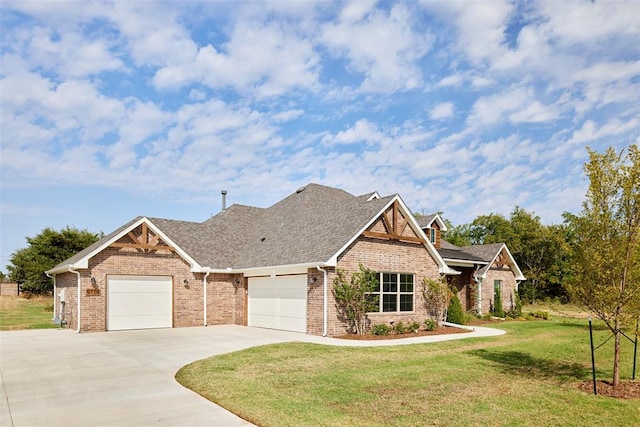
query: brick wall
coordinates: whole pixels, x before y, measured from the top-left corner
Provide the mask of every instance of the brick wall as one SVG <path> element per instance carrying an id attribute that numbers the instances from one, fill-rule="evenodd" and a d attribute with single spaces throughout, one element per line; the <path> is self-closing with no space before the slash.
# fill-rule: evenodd
<path id="1" fill-rule="evenodd" d="M 234 324 L 244 325 L 244 279 L 242 275 L 234 274 L 212 274 L 207 277 L 207 325 Z"/>
<path id="2" fill-rule="evenodd" d="M 81 331 L 103 331 L 107 329 L 107 283 L 109 275 L 140 275 L 169 276 L 173 278 L 173 327 L 198 326 L 204 324 L 204 307 L 203 274 L 195 274 L 190 271 L 190 266 L 181 258 L 173 252 L 163 251 L 144 253 L 129 249 L 107 248 L 89 260 L 89 269 L 80 270 L 81 292 Z M 230 275 L 209 275 L 208 280 L 209 285 L 208 294 L 209 311 L 208 316 L 211 324 L 222 323 L 237 323 L 238 308 L 234 292 Z M 77 329 L 77 277 L 75 273 L 64 273 L 56 276 L 56 284 L 59 292 L 65 289 L 65 319 L 69 328 Z M 230 309 L 222 304 L 223 299 L 229 299 L 228 295 L 232 295 L 233 302 Z M 90 282 L 91 277 L 96 278 L 96 289 Z M 55 298 L 56 307 L 60 307 L 58 294 Z M 188 284 L 183 283 L 184 278 L 188 280 Z M 218 297 L 217 292 L 221 292 L 222 297 Z"/>
<path id="3" fill-rule="evenodd" d="M 504 311 L 511 309 L 515 304 L 516 281 L 514 273 L 508 266 L 498 267 L 494 264 L 487 272 L 486 276 L 482 282 L 482 313 L 484 314 L 489 313 L 491 307 L 494 302 L 494 280 L 502 280 L 502 284 L 501 297 Z"/>
<path id="4" fill-rule="evenodd" d="M 414 273 L 414 311 L 397 313 L 370 313 L 368 316 L 372 324 L 394 321 L 400 321 L 404 322 L 415 321 L 422 323 L 428 316 L 422 295 L 422 279 L 426 277 L 435 279 L 439 277 L 437 264 L 422 244 L 409 243 L 366 238 L 360 237 L 338 258 L 338 267 L 347 271 L 349 279 L 352 272 L 358 271 L 360 264 L 377 272 Z M 311 334 L 322 334 L 322 273 L 314 269 L 310 271 L 311 277 L 318 277 L 317 281 L 309 287 L 308 296 L 309 313 L 307 330 Z M 331 268 L 328 275 L 328 336 L 344 335 L 348 329 L 348 323 L 344 320 L 339 318 L 338 307 L 332 292 L 333 281 L 336 276 L 335 269 Z"/>
<path id="5" fill-rule="evenodd" d="M 454 267 L 453 268 L 461 272 L 461 274 L 457 276 L 449 276 L 451 285 L 457 292 L 457 295 L 459 299 L 463 310 L 467 311 L 470 310 L 475 309 L 475 298 L 474 294 L 475 290 L 475 281 L 473 277 L 474 268 Z"/>

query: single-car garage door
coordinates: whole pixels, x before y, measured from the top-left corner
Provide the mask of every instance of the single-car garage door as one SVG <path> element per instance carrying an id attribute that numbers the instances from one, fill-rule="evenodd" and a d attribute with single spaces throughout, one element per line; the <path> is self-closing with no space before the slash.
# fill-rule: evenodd
<path id="1" fill-rule="evenodd" d="M 307 275 L 286 276 L 249 278 L 248 285 L 248 325 L 252 326 L 283 330 L 299 332 L 306 332 L 307 281 Z"/>
<path id="2" fill-rule="evenodd" d="M 155 328 L 172 328 L 172 278 L 167 276 L 108 276 L 107 326 L 108 330 L 144 329 Z"/>

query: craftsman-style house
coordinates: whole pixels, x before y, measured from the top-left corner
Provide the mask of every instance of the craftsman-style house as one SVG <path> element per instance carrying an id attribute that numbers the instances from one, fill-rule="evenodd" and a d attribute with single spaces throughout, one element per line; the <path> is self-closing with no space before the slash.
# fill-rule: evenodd
<path id="1" fill-rule="evenodd" d="M 237 324 L 332 336 L 344 334 L 348 323 L 341 317 L 332 292 L 337 269 L 355 272 L 361 264 L 379 274 L 378 309 L 368 315 L 373 324 L 397 320 L 422 322 L 428 315 L 421 292 L 422 279 L 446 275 L 463 288 L 469 280 L 497 280 L 498 265 L 516 265 L 485 261 L 479 254 L 475 263 L 445 254 L 436 231 L 434 238 L 420 226 L 398 194 L 382 197 L 375 192 L 357 196 L 338 189 L 310 183 L 269 208 L 234 205 L 201 223 L 145 217 L 137 217 L 47 272 L 54 277 L 54 312 L 60 322 L 79 332 L 224 324 Z M 466 306 L 487 311 L 480 301 L 465 300 Z M 510 255 L 504 247 L 504 261 L 508 263 Z M 513 281 L 503 279 L 507 290 Z M 430 226 L 438 227 L 437 217 Z"/>

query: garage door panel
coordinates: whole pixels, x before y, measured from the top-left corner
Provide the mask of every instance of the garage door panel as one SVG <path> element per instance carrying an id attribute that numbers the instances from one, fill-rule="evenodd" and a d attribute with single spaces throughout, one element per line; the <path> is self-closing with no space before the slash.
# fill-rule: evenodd
<path id="1" fill-rule="evenodd" d="M 108 276 L 108 330 L 115 330 L 159 328 L 167 328 L 172 326 L 172 278 L 167 276 Z"/>
<path id="2" fill-rule="evenodd" d="M 306 332 L 307 279 L 306 275 L 297 275 L 295 276 L 285 276 L 254 278 L 249 278 L 249 314 L 248 325 L 252 326 L 301 332 Z"/>

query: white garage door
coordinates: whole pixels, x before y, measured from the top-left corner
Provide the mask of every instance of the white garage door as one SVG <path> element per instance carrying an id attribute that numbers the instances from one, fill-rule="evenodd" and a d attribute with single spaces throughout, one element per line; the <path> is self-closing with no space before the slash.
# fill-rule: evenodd
<path id="1" fill-rule="evenodd" d="M 172 328 L 172 278 L 163 276 L 108 276 L 107 326 L 109 330 L 143 329 L 156 328 Z"/>
<path id="2" fill-rule="evenodd" d="M 274 278 L 269 277 L 249 278 L 248 287 L 249 296 L 248 307 L 248 325 L 253 326 L 299 332 L 306 332 L 307 281 L 307 275 L 296 275 L 292 276 L 278 276 Z"/>

